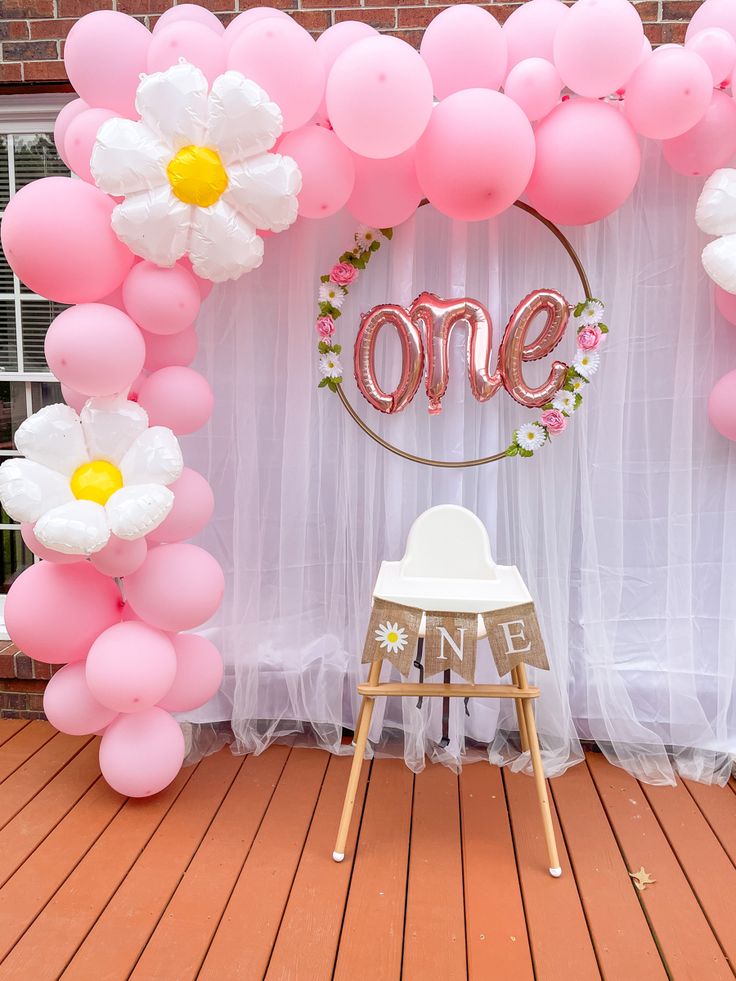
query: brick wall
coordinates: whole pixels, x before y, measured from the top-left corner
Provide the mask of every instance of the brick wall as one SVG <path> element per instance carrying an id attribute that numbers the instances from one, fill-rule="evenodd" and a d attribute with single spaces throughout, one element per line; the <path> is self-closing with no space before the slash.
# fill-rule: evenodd
<path id="1" fill-rule="evenodd" d="M 52 666 L 33 661 L 8 641 L 1 641 L 0 646 L 0 718 L 19 718 L 40 719 L 44 718 L 42 701 L 44 688 L 54 669 Z"/>
<path id="2" fill-rule="evenodd" d="M 2 50 L 0 61 L 0 85 L 9 86 L 40 84 L 62 86 L 66 80 L 62 60 L 64 39 L 77 18 L 95 9 L 114 9 L 136 17 L 152 27 L 160 13 L 174 5 L 174 0 L 32 0 L 0 0 L 0 42 Z M 447 5 L 410 0 L 397 0 L 392 4 L 379 0 L 270 0 L 270 4 L 289 11 L 298 23 L 317 34 L 336 22 L 344 20 L 362 20 L 383 32 L 398 35 L 417 47 L 424 27 Z M 646 33 L 653 44 L 682 41 L 688 21 L 702 0 L 633 0 L 645 25 Z M 200 4 L 215 11 L 226 24 L 236 13 L 267 0 L 197 0 Z M 494 2 L 486 6 L 502 22 L 520 3 Z"/>

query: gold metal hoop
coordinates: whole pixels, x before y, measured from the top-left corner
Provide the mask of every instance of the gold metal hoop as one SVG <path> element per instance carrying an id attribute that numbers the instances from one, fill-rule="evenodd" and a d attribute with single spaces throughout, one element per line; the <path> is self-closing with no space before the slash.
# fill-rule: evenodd
<path id="1" fill-rule="evenodd" d="M 428 466 L 450 469 L 459 469 L 479 466 L 505 459 L 507 455 L 505 450 L 483 457 L 471 460 L 457 461 L 436 460 L 416 455 L 403 450 L 384 439 L 362 420 L 346 395 L 340 383 L 336 387 L 342 404 L 350 416 L 366 435 L 383 448 L 397 456 L 415 463 Z M 551 232 L 564 248 L 571 260 L 579 277 L 586 300 L 591 298 L 591 290 L 588 278 L 579 256 L 565 235 L 555 224 L 544 217 L 530 205 L 517 200 L 513 205 L 537 220 Z M 430 203 L 425 199 L 420 203 L 420 207 Z"/>

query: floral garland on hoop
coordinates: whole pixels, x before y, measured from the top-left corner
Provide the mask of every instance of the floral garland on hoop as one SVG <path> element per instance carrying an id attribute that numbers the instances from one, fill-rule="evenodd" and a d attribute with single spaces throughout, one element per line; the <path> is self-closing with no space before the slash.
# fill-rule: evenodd
<path id="1" fill-rule="evenodd" d="M 578 321 L 576 357 L 567 369 L 565 383 L 551 402 L 545 404 L 539 420 L 525 424 L 514 431 L 511 442 L 505 452 L 506 456 L 530 457 L 553 437 L 566 429 L 568 420 L 583 401 L 583 389 L 599 368 L 600 354 L 598 349 L 609 329 L 602 321 L 605 305 L 598 298 L 588 298 L 576 305 L 572 313 Z M 335 392 L 342 381 L 341 345 L 333 342 L 336 320 L 341 316 L 342 308 L 350 289 L 373 256 L 381 247 L 381 236 L 389 241 L 393 235 L 393 228 L 377 229 L 361 226 L 355 235 L 355 244 L 352 250 L 342 254 L 329 273 L 321 276 L 318 298 L 318 315 L 315 326 L 318 334 L 319 368 L 322 378 L 318 386 Z"/>

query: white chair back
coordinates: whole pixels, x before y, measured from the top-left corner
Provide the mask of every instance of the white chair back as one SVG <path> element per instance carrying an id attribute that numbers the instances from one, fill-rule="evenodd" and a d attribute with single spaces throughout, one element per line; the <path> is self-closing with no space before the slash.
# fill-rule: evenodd
<path id="1" fill-rule="evenodd" d="M 440 505 L 427 510 L 414 521 L 408 535 L 405 553 L 400 563 L 400 576 L 407 577 L 438 579 L 460 579 L 493 580 L 497 578 L 495 564 L 492 557 L 488 533 L 482 521 L 470 510 L 456 505 Z"/>

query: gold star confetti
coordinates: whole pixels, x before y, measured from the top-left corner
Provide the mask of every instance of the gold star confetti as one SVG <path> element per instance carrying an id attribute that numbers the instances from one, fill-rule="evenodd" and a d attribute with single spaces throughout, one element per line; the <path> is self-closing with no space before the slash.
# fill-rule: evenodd
<path id="1" fill-rule="evenodd" d="M 637 872 L 629 872 L 630 877 L 632 878 L 635 886 L 639 891 L 645 891 L 647 884 L 652 884 L 656 882 L 642 866 Z"/>

